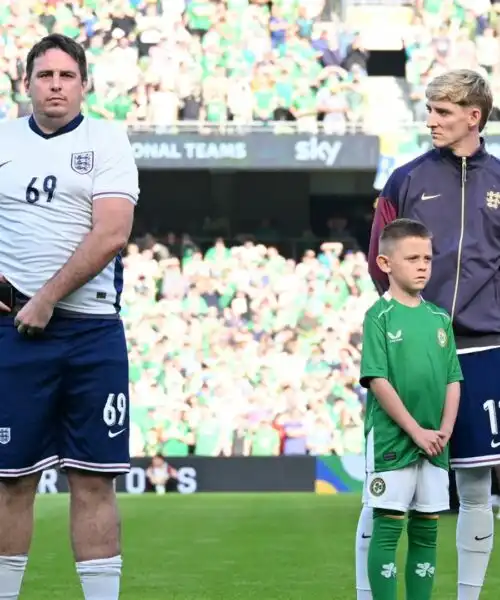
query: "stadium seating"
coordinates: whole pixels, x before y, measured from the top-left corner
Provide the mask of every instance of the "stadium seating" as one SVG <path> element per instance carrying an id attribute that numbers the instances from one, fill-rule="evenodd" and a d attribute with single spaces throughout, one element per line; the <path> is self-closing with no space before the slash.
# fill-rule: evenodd
<path id="1" fill-rule="evenodd" d="M 497 36 L 499 3 L 486 0 L 416 1 L 413 20 L 402 31 L 408 58 L 407 78 L 409 87 L 408 97 L 403 100 L 395 82 L 371 81 L 366 76 L 367 52 L 363 47 L 363 40 L 352 27 L 347 27 L 332 9 L 341 4 L 330 0 L 219 0 L 129 0 L 64 2 L 60 0 L 24 0 L 20 3 L 2 3 L 0 21 L 0 120 L 29 113 L 30 107 L 22 81 L 22 64 L 32 43 L 47 32 L 61 32 L 78 40 L 86 47 L 91 77 L 85 108 L 86 113 L 95 117 L 120 120 L 133 127 L 203 126 L 207 128 L 219 128 L 228 120 L 241 124 L 266 126 L 276 120 L 285 121 L 302 131 L 315 131 L 320 120 L 328 132 L 341 133 L 361 127 L 364 122 L 380 123 L 377 89 L 385 89 L 384 99 L 391 98 L 395 108 L 393 119 L 403 122 L 423 118 L 422 89 L 428 79 L 446 68 L 459 66 L 480 69 L 490 77 L 496 90 L 498 86 L 499 41 Z"/>

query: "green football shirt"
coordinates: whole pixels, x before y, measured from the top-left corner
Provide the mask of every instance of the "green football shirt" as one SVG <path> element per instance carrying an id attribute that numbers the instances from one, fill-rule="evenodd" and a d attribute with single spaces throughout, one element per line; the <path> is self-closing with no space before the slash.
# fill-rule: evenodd
<path id="1" fill-rule="evenodd" d="M 441 423 L 448 383 L 462 381 L 462 374 L 457 355 L 450 317 L 444 310 L 424 300 L 416 307 L 409 307 L 397 302 L 387 292 L 367 311 L 364 321 L 360 383 L 368 388 L 367 409 L 365 424 L 367 466 L 374 467 L 375 473 L 404 468 L 426 455 L 413 441 L 384 411 L 368 387 L 372 378 L 383 378 L 389 381 L 414 419 L 425 429 L 439 430 Z M 437 466 L 448 470 L 448 447 L 440 455 L 428 459 Z M 373 465 L 368 465 L 371 459 L 373 455 Z"/>

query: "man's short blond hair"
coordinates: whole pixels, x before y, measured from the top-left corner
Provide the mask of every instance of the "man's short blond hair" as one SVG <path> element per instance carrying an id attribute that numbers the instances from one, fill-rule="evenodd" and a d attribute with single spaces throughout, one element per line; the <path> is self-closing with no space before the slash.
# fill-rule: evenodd
<path id="1" fill-rule="evenodd" d="M 472 70 L 461 69 L 459 70 L 453 70 L 438 76 L 429 83 L 426 90 L 426 98 L 430 101 L 447 101 L 465 107 L 476 107 L 480 109 L 481 113 L 481 119 L 479 125 L 479 131 L 483 130 L 487 122 L 493 107 L 493 98 L 491 89 L 489 83 L 478 73 Z"/>

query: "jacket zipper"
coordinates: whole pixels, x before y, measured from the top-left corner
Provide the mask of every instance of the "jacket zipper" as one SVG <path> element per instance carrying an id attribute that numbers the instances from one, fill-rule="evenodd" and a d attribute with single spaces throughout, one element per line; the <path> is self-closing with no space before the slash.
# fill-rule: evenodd
<path id="1" fill-rule="evenodd" d="M 461 212 L 460 233 L 457 256 L 457 266 L 456 275 L 452 305 L 451 316 L 453 322 L 455 315 L 458 292 L 462 255 L 465 226 L 465 186 L 467 178 L 467 162 L 466 157 L 462 157 L 461 174 Z"/>

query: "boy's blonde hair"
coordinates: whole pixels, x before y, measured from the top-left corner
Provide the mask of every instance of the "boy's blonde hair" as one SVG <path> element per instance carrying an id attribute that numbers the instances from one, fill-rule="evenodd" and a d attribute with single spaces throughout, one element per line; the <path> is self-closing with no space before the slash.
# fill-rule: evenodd
<path id="1" fill-rule="evenodd" d="M 481 119 L 479 125 L 479 131 L 483 130 L 489 118 L 493 105 L 493 98 L 491 89 L 489 83 L 478 73 L 474 71 L 465 69 L 450 71 L 438 76 L 429 83 L 426 90 L 426 98 L 430 101 L 447 101 L 465 107 L 476 107 L 480 109 L 481 113 Z"/>

